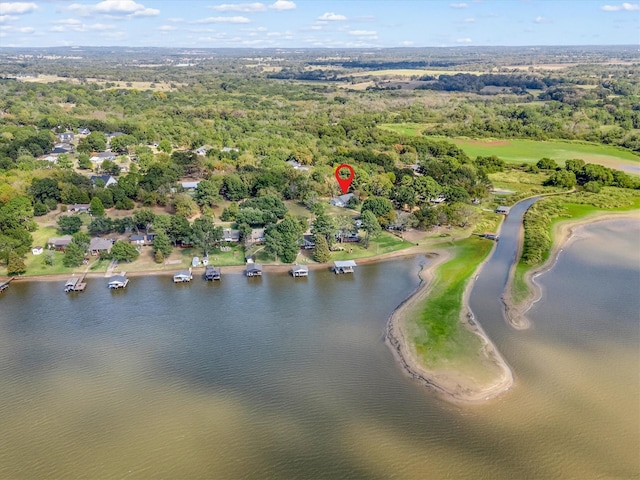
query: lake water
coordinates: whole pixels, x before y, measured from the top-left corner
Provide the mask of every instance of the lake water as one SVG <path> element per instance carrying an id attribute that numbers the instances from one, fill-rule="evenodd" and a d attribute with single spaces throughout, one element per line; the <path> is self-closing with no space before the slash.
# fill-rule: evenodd
<path id="1" fill-rule="evenodd" d="M 191 284 L 174 285 L 168 276 L 133 278 L 125 291 L 110 292 L 104 279 L 90 279 L 85 293 L 64 295 L 62 282 L 15 282 L 0 298 L 0 479 L 84 478 L 285 479 L 563 478 L 638 478 L 640 474 L 640 315 L 640 223 L 609 220 L 581 229 L 552 270 L 539 278 L 546 295 L 531 311 L 532 330 L 512 331 L 497 312 L 498 298 L 483 301 L 474 291 L 471 302 L 477 317 L 515 371 L 517 383 L 511 391 L 486 405 L 467 407 L 449 405 L 403 374 L 382 339 L 388 315 L 417 286 L 417 271 L 428 259 L 421 257 L 359 267 L 353 276 L 314 270 L 306 280 L 274 273 L 257 280 L 223 272 L 222 283 L 211 284 L 196 278 Z M 477 287 L 500 282 L 490 262 Z"/>

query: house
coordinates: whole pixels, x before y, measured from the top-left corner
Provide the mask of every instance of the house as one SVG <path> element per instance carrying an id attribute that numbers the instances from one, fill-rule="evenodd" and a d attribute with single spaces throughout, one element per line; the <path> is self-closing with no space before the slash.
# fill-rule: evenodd
<path id="1" fill-rule="evenodd" d="M 53 164 L 57 164 L 58 162 L 58 154 L 51 154 L 42 158 L 42 160 L 46 161 Z"/>
<path id="2" fill-rule="evenodd" d="M 356 265 L 355 261 L 351 260 L 345 261 L 334 261 L 334 265 L 333 269 L 335 274 L 339 274 L 354 273 L 354 268 Z"/>
<path id="3" fill-rule="evenodd" d="M 70 132 L 67 132 L 63 133 L 58 133 L 57 137 L 60 143 L 71 143 L 74 139 L 74 134 Z"/>
<path id="4" fill-rule="evenodd" d="M 76 213 L 89 212 L 90 208 L 90 204 L 73 204 L 68 207 L 68 211 L 74 213 Z"/>
<path id="5" fill-rule="evenodd" d="M 351 234 L 343 235 L 336 235 L 336 238 L 342 243 L 357 243 L 361 240 L 358 234 L 354 233 L 349 233 Z"/>
<path id="6" fill-rule="evenodd" d="M 107 139 L 111 139 L 112 138 L 121 136 L 126 135 L 122 132 L 112 132 L 106 134 Z"/>
<path id="7" fill-rule="evenodd" d="M 191 263 L 192 267 L 197 267 L 201 265 L 201 262 L 198 256 L 193 257 L 193 258 Z"/>
<path id="8" fill-rule="evenodd" d="M 309 272 L 308 266 L 304 265 L 294 265 L 291 270 L 291 273 L 293 277 L 307 277 L 308 275 L 308 270 Z"/>
<path id="9" fill-rule="evenodd" d="M 345 208 L 347 205 L 350 199 L 354 197 L 354 193 L 348 193 L 332 199 L 330 200 L 330 204 L 337 207 Z"/>
<path id="10" fill-rule="evenodd" d="M 240 231 L 238 230 L 226 228 L 224 229 L 223 230 L 223 235 L 222 240 L 226 242 L 239 242 L 240 240 Z"/>
<path id="11" fill-rule="evenodd" d="M 180 271 L 175 274 L 174 273 L 173 279 L 174 283 L 184 283 L 189 282 L 193 279 L 191 269 L 187 270 L 184 270 Z"/>
<path id="12" fill-rule="evenodd" d="M 306 171 L 310 170 L 310 167 L 301 164 L 297 161 L 295 160 L 291 160 L 286 162 L 287 164 L 291 165 L 294 169 L 302 171 Z"/>
<path id="13" fill-rule="evenodd" d="M 118 289 L 125 288 L 130 280 L 124 275 L 117 275 L 112 277 L 108 284 L 108 288 L 111 289 Z"/>
<path id="14" fill-rule="evenodd" d="M 55 144 L 53 150 L 49 153 L 54 154 L 66 154 L 70 153 L 73 149 L 73 146 L 67 143 L 57 143 L 59 144 Z"/>
<path id="15" fill-rule="evenodd" d="M 435 198 L 431 198 L 430 201 L 432 203 L 438 204 L 442 203 L 447 200 L 446 199 L 444 196 L 441 195 Z"/>
<path id="16" fill-rule="evenodd" d="M 78 134 L 81 135 L 88 135 L 92 132 L 87 128 L 81 127 L 79 128 L 78 129 Z"/>
<path id="17" fill-rule="evenodd" d="M 181 182 L 181 185 L 183 189 L 190 191 L 192 191 L 196 189 L 200 182 L 201 181 L 184 181 L 186 182 Z"/>
<path id="18" fill-rule="evenodd" d="M 106 160 L 114 162 L 116 159 L 116 155 L 112 152 L 100 152 L 96 154 L 94 154 L 90 157 L 90 161 L 93 163 L 98 164 L 102 164 L 102 162 Z"/>
<path id="19" fill-rule="evenodd" d="M 207 281 L 210 281 L 221 280 L 221 269 L 213 266 L 207 266 L 205 272 L 204 276 Z"/>
<path id="20" fill-rule="evenodd" d="M 500 206 L 494 211 L 499 214 L 508 215 L 510 211 L 510 208 L 505 206 Z"/>
<path id="21" fill-rule="evenodd" d="M 250 237 L 250 242 L 254 244 L 259 244 L 264 243 L 265 239 L 265 230 L 264 228 L 261 228 L 257 229 L 252 229 Z"/>
<path id="22" fill-rule="evenodd" d="M 199 156 L 206 156 L 207 152 L 207 148 L 204 146 L 203 146 L 193 151 Z"/>
<path id="23" fill-rule="evenodd" d="M 64 251 L 69 244 L 72 240 L 71 235 L 67 235 L 57 238 L 50 238 L 47 243 L 49 247 L 54 249 L 58 251 Z"/>
<path id="24" fill-rule="evenodd" d="M 35 255 L 40 255 L 42 254 L 44 249 L 43 248 L 42 246 L 36 246 L 32 248 L 32 254 Z"/>
<path id="25" fill-rule="evenodd" d="M 97 181 L 100 180 L 105 183 L 104 184 L 104 188 L 107 188 L 108 186 L 117 184 L 118 182 L 113 176 L 109 175 L 94 175 L 90 177 L 91 181 L 94 185 L 95 186 Z"/>
<path id="26" fill-rule="evenodd" d="M 247 263 L 245 274 L 248 277 L 262 276 L 262 266 L 261 264 L 251 263 Z"/>
<path id="27" fill-rule="evenodd" d="M 301 247 L 306 250 L 315 248 L 315 242 L 313 236 L 313 235 L 308 234 L 304 234 L 302 242 Z"/>
<path id="28" fill-rule="evenodd" d="M 95 237 L 91 238 L 89 248 L 91 255 L 99 255 L 105 252 L 109 253 L 113 244 L 112 240 Z"/>
<path id="29" fill-rule="evenodd" d="M 129 239 L 130 243 L 139 246 L 147 246 L 152 245 L 156 234 L 150 234 L 142 235 L 136 234 L 130 236 Z"/>

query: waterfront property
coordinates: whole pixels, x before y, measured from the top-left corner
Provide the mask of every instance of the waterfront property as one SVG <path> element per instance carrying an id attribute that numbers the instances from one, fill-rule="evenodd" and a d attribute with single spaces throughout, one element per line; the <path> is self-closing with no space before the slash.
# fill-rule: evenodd
<path id="1" fill-rule="evenodd" d="M 145 235 L 138 234 L 134 234 L 129 237 L 130 243 L 139 246 L 148 246 L 153 245 L 153 241 L 155 237 L 155 234 L 143 234 Z"/>
<path id="2" fill-rule="evenodd" d="M 205 270 L 205 272 L 204 276 L 205 280 L 210 281 L 221 280 L 221 269 L 210 265 L 208 265 Z"/>
<path id="3" fill-rule="evenodd" d="M 100 255 L 104 253 L 109 253 L 113 245 L 113 241 L 109 239 L 105 239 L 97 237 L 95 237 L 90 240 L 89 250 L 92 256 Z"/>
<path id="4" fill-rule="evenodd" d="M 193 277 L 192 278 L 192 274 L 191 269 L 187 270 L 183 270 L 176 273 L 173 277 L 173 282 L 176 283 L 186 283 L 191 281 Z"/>
<path id="5" fill-rule="evenodd" d="M 223 229 L 223 236 L 222 240 L 226 242 L 239 242 L 240 240 L 240 231 L 236 229 L 232 229 L 227 228 Z"/>
<path id="6" fill-rule="evenodd" d="M 357 266 L 355 261 L 351 260 L 347 260 L 345 261 L 334 261 L 334 265 L 333 270 L 335 274 L 339 274 L 354 273 L 354 267 Z"/>
<path id="7" fill-rule="evenodd" d="M 315 248 L 315 242 L 312 234 L 305 234 L 302 239 L 301 248 L 302 248 L 306 250 Z"/>
<path id="8" fill-rule="evenodd" d="M 123 275 L 119 275 L 113 276 L 108 284 L 108 288 L 111 289 L 124 289 L 127 285 L 129 281 L 129 279 L 125 276 L 127 275 L 121 274 Z"/>
<path id="9" fill-rule="evenodd" d="M 65 293 L 76 292 L 84 291 L 86 287 L 86 283 L 84 281 L 84 275 L 81 277 L 71 277 L 66 281 L 64 289 Z"/>
<path id="10" fill-rule="evenodd" d="M 348 206 L 347 205 L 349 201 L 355 195 L 352 193 L 348 193 L 334 198 L 330 200 L 330 204 L 333 206 L 344 208 Z"/>
<path id="11" fill-rule="evenodd" d="M 291 270 L 291 273 L 293 277 L 307 277 L 309 271 L 308 266 L 304 265 L 294 265 Z"/>
<path id="12" fill-rule="evenodd" d="M 262 265 L 260 264 L 252 263 L 248 263 L 246 267 L 245 275 L 248 277 L 262 276 Z"/>
<path id="13" fill-rule="evenodd" d="M 49 247 L 54 249 L 57 251 L 65 251 L 66 247 L 71 243 L 72 239 L 71 235 L 67 235 L 57 238 L 50 238 L 47 243 Z"/>

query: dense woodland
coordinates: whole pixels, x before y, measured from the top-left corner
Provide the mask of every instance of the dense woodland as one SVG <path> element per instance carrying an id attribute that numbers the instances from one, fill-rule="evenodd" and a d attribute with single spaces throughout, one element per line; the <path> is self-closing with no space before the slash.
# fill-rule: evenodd
<path id="1" fill-rule="evenodd" d="M 294 261 L 302 234 L 310 228 L 317 245 L 316 260 L 326 261 L 326 252 L 341 236 L 359 231 L 354 222 L 328 215 L 322 205 L 341 193 L 332 175 L 337 164 L 350 163 L 356 172 L 350 205 L 360 213 L 366 240 L 382 228 L 401 229 L 472 223 L 492 186 L 488 175 L 512 167 L 497 157 L 471 157 L 441 136 L 580 140 L 617 146 L 640 153 L 640 67 L 637 57 L 621 46 L 618 50 L 549 50 L 546 57 L 561 62 L 615 58 L 624 63 L 581 65 L 543 72 L 506 71 L 508 65 L 523 65 L 527 56 L 513 49 L 493 54 L 467 49 L 437 53 L 412 51 L 379 53 L 381 58 L 352 56 L 340 63 L 323 61 L 315 52 L 296 53 L 228 52 L 215 58 L 203 52 L 181 67 L 184 51 L 82 52 L 1 50 L 0 116 L 0 262 L 10 264 L 9 273 L 20 273 L 39 218 L 73 204 L 90 204 L 93 216 L 86 230 L 63 215 L 59 232 L 75 234 L 68 266 L 80 265 L 90 236 L 137 230 L 156 233 L 154 248 L 159 263 L 179 244 L 197 245 L 206 253 L 223 245 L 220 222 L 232 222 L 244 239 L 255 227 L 265 227 L 265 248 L 285 262 Z M 637 177 L 577 159 L 560 168 L 552 159 L 542 159 L 527 170 L 546 171 L 548 187 L 585 189 L 594 193 L 604 186 L 639 188 Z M 450 72 L 395 81 L 392 90 L 375 70 L 394 68 L 428 68 L 475 68 L 477 74 Z M 407 137 L 377 126 L 402 122 L 427 123 L 426 136 Z M 66 131 L 75 133 L 69 149 L 52 161 L 46 160 Z M 284 200 L 304 205 L 313 215 L 312 223 L 287 212 Z M 111 255 L 122 260 L 133 260 L 136 252 L 120 246 Z M 378 88 L 354 89 L 355 75 L 373 82 Z M 112 175 L 118 182 L 108 186 L 89 177 L 96 174 Z M 107 150 L 115 159 L 94 163 L 89 157 Z M 201 181 L 194 191 L 185 191 L 179 183 L 185 180 Z M 34 75 L 57 75 L 60 79 L 46 83 Z M 219 204 L 226 206 L 217 219 L 212 213 Z M 109 211 L 130 211 L 130 215 L 110 215 Z M 155 207 L 164 207 L 165 214 L 153 213 Z M 151 82 L 145 89 L 135 82 Z"/>

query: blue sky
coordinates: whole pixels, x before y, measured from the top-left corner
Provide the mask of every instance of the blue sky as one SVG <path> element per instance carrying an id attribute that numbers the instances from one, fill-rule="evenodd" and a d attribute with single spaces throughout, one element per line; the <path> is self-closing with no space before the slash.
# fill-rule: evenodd
<path id="1" fill-rule="evenodd" d="M 276 47 L 319 48 L 493 45 L 513 46 L 526 45 L 600 45 L 640 43 L 640 5 L 637 1 L 601 0 L 346 0 L 334 1 L 315 0 L 217 1 L 193 0 L 119 0 L 87 1 L 78 0 L 12 1 L 0 0 L 0 46 L 39 47 L 73 45 L 96 46 L 153 46 L 222 48 L 227 47 Z"/>

